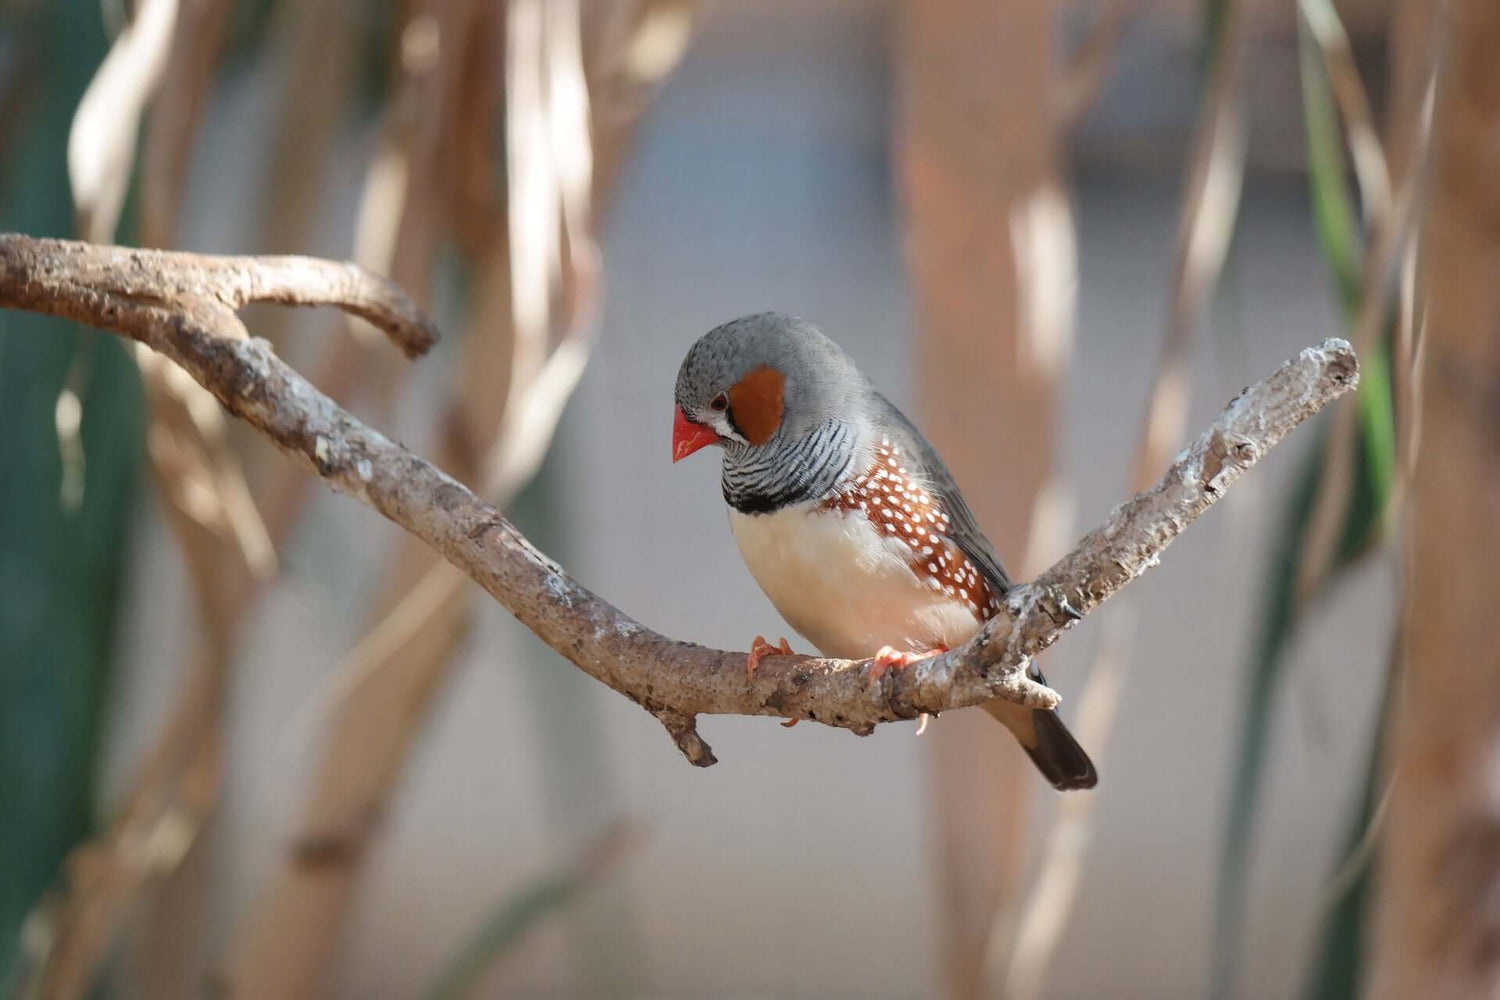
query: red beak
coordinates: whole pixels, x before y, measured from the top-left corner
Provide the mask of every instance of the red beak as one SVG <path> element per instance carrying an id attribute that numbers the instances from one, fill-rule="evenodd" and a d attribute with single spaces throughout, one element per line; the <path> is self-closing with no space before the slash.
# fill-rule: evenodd
<path id="1" fill-rule="evenodd" d="M 690 421 L 680 407 L 676 407 L 674 416 L 672 440 L 672 459 L 674 463 L 709 445 L 716 443 L 719 437 L 710 427 Z"/>

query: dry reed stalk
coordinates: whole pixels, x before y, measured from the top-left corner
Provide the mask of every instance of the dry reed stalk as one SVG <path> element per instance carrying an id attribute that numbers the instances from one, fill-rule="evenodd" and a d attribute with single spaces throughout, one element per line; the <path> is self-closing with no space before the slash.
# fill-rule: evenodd
<path id="1" fill-rule="evenodd" d="M 455 87 L 441 117 L 451 153 L 446 193 L 454 236 L 476 256 L 477 290 L 463 347 L 459 385 L 437 447 L 439 464 L 465 481 L 484 483 L 484 494 L 502 506 L 533 476 L 591 349 L 597 264 L 591 231 L 591 188 L 604 179 L 590 161 L 589 106 L 576 15 L 567 4 L 512 7 L 509 57 L 497 58 L 489 43 L 507 41 L 490 22 L 447 22 L 445 36 L 467 40 L 453 61 L 465 80 L 496 66 L 507 68 L 510 170 L 494 170 L 482 131 L 498 100 L 498 78 Z M 251 990 L 298 996 L 314 991 L 335 943 L 373 817 L 389 793 L 470 618 L 464 578 L 418 542 L 405 538 L 398 552 L 371 631 L 338 670 L 338 705 L 324 757 L 296 837 L 269 895 L 254 915 L 233 957 L 231 978 Z M 594 120 L 592 138 L 618 149 L 636 117 L 614 114 L 607 124 Z M 491 176 L 510 177 L 509 205 L 527 206 L 516 215 L 493 203 Z M 490 8 L 471 3 L 446 6 L 479 18 Z M 660 17 L 643 12 L 632 23 L 653 25 Z"/>
<path id="2" fill-rule="evenodd" d="M 1246 150 L 1240 97 L 1246 36 L 1242 4 L 1231 0 L 1224 9 L 1219 58 L 1214 63 L 1191 148 L 1174 256 L 1168 315 L 1133 463 L 1130 488 L 1139 492 L 1176 451 L 1185 432 L 1190 398 L 1189 373 L 1193 340 L 1223 267 L 1239 204 Z M 1069 796 L 1061 800 L 1014 935 L 998 922 L 990 940 L 990 968 L 997 977 L 1008 952 L 1004 994 L 1016 1000 L 1044 996 L 1048 971 L 1074 905 L 1092 835 L 1092 814 L 1099 796 Z M 1108 742 L 1129 677 L 1130 655 L 1140 614 L 1139 599 L 1131 594 L 1118 602 L 1103 630 L 1080 702 L 1074 735 L 1093 753 L 1102 753 Z"/>
<path id="3" fill-rule="evenodd" d="M 901 110 L 897 151 L 909 221 L 908 255 L 916 301 L 916 382 L 922 423 L 964 487 L 967 498 L 1008 562 L 1026 560 L 1034 512 L 1052 474 L 1054 386 L 1070 350 L 1074 273 L 1071 213 L 1060 185 L 1053 136 L 1053 9 L 1041 0 L 997 4 L 975 1 L 936 4 L 913 1 L 902 8 L 899 35 Z M 1009 905 L 1023 870 L 1027 769 L 1012 739 L 979 712 L 942 719 L 930 735 L 932 784 L 936 808 L 939 884 L 944 907 L 943 962 L 948 995 L 965 999 L 983 995 L 986 940 L 993 922 Z M 972 434 L 973 427 L 1026 427 L 1026 433 L 996 437 Z"/>

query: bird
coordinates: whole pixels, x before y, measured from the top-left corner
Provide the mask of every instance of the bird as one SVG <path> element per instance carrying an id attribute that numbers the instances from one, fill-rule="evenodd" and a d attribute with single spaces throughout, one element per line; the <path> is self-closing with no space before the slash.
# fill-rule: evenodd
<path id="1" fill-rule="evenodd" d="M 677 373 L 672 438 L 672 464 L 708 446 L 722 447 L 721 487 L 733 536 L 750 573 L 785 621 L 826 657 L 873 660 L 870 679 L 966 643 L 1000 608 L 1013 583 L 940 456 L 912 422 L 864 376 L 851 358 L 811 322 L 777 312 L 761 312 L 736 319 L 704 333 L 689 349 Z M 1098 782 L 1094 764 L 1054 710 L 1033 710 L 997 699 L 981 706 L 1010 730 L 1042 775 L 1058 790 L 1089 789 Z M 792 653 L 786 638 L 775 647 L 757 635 L 746 663 L 752 675 L 762 656 Z M 1034 663 L 1029 676 L 1044 682 Z"/>

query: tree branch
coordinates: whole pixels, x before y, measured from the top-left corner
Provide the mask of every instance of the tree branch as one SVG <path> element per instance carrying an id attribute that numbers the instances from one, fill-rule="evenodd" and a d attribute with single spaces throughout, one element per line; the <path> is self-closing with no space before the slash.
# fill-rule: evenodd
<path id="1" fill-rule="evenodd" d="M 334 306 L 370 322 L 385 333 L 409 358 L 422 355 L 437 341 L 438 330 L 397 286 L 352 264 L 298 256 L 236 257 L 100 246 L 80 242 L 1 235 L 6 281 L 6 306 L 60 316 L 126 335 L 155 347 L 135 330 L 116 329 L 108 318 L 107 302 L 171 308 L 185 300 L 208 301 L 235 311 L 252 302 Z"/>
<path id="2" fill-rule="evenodd" d="M 62 316 L 136 339 L 178 363 L 227 407 L 313 469 L 336 490 L 360 500 L 433 547 L 564 657 L 657 716 L 690 762 L 705 767 L 715 759 L 694 726 L 699 714 L 735 714 L 803 718 L 868 734 L 876 725 L 1002 699 L 1038 709 L 1057 705 L 1057 693 L 1026 678 L 1025 665 L 1080 618 L 1156 563 L 1167 545 L 1290 430 L 1357 383 L 1357 363 L 1349 343 L 1334 339 L 1305 351 L 1235 399 L 1207 431 L 1182 452 L 1157 484 L 1123 504 L 1038 580 L 1012 589 L 1000 613 L 969 644 L 868 684 L 869 662 L 798 656 L 766 658 L 752 678 L 745 673 L 745 654 L 674 641 L 641 625 L 582 586 L 531 544 L 496 509 L 432 465 L 353 418 L 276 357 L 267 341 L 224 336 L 221 309 L 256 298 L 334 305 L 369 316 L 404 346 L 430 342 L 431 328 L 395 288 L 350 266 L 291 258 L 219 258 L 151 252 L 0 235 L 0 305 Z"/>

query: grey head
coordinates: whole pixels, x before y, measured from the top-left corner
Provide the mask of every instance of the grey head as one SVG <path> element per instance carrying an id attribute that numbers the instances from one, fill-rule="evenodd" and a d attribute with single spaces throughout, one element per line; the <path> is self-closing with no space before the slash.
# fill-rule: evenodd
<path id="1" fill-rule="evenodd" d="M 722 487 L 726 502 L 743 513 L 765 513 L 828 495 L 869 451 L 867 436 L 874 392 L 853 361 L 815 326 L 796 317 L 770 312 L 741 317 L 707 332 L 690 348 L 678 372 L 675 391 L 674 461 L 710 443 L 724 447 Z"/>

